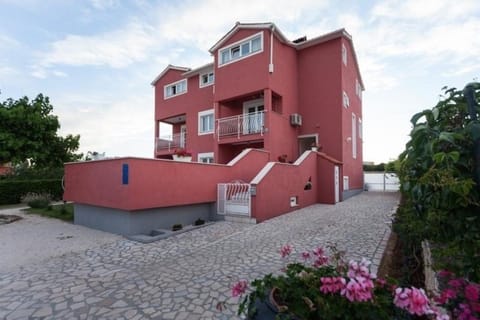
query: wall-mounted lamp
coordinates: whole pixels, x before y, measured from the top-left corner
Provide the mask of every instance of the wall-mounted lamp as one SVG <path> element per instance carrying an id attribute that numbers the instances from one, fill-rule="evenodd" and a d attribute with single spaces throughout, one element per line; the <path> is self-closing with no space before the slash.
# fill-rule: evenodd
<path id="1" fill-rule="evenodd" d="M 347 137 L 346 140 L 347 142 L 351 142 L 352 138 L 351 137 Z"/>

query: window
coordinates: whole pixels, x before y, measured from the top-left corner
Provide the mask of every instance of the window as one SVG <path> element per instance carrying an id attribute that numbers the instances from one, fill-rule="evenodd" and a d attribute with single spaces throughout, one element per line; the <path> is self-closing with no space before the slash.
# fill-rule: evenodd
<path id="1" fill-rule="evenodd" d="M 187 92 L 187 81 L 188 80 L 184 79 L 174 83 L 164 86 L 164 97 L 165 99 L 173 97 Z"/>
<path id="2" fill-rule="evenodd" d="M 261 32 L 250 37 L 235 43 L 225 48 L 219 50 L 219 65 L 227 64 L 246 57 L 253 54 L 263 52 L 263 33 Z"/>
<path id="3" fill-rule="evenodd" d="M 343 92 L 343 106 L 346 108 L 350 107 L 349 106 L 349 98 L 346 92 L 344 90 Z"/>
<path id="4" fill-rule="evenodd" d="M 200 135 L 213 133 L 214 129 L 214 111 L 215 110 L 212 109 L 200 112 L 199 111 L 198 118 L 198 134 Z"/>
<path id="5" fill-rule="evenodd" d="M 213 152 L 210 152 L 206 153 L 199 153 L 198 156 L 198 162 L 205 163 L 214 163 L 214 154 Z"/>
<path id="6" fill-rule="evenodd" d="M 362 96 L 362 89 L 360 84 L 357 78 L 355 81 L 356 93 L 357 95 L 361 100 Z"/>
<path id="7" fill-rule="evenodd" d="M 358 133 L 359 139 L 363 139 L 363 132 L 362 121 L 360 117 L 358 120 Z"/>
<path id="8" fill-rule="evenodd" d="M 342 45 L 342 61 L 345 66 L 347 66 L 347 49 L 343 43 Z"/>
<path id="9" fill-rule="evenodd" d="M 352 147 L 352 155 L 353 159 L 356 159 L 357 157 L 357 140 L 356 115 L 352 113 L 352 135 L 351 139 Z"/>
<path id="10" fill-rule="evenodd" d="M 199 79 L 200 83 L 199 82 L 199 87 L 204 87 L 210 85 L 214 83 L 214 73 L 212 72 L 208 72 L 210 73 L 205 73 L 200 75 Z"/>

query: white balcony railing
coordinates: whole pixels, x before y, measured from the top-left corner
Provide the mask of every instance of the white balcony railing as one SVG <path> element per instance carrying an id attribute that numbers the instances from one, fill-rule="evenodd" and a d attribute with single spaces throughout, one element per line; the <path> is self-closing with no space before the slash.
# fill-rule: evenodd
<path id="1" fill-rule="evenodd" d="M 223 118 L 217 120 L 217 137 L 218 139 L 230 137 L 236 137 L 240 138 L 242 136 L 252 134 L 259 134 L 263 135 L 265 131 L 264 124 L 264 111 L 259 111 L 259 112 L 244 114 L 241 115 Z"/>
<path id="2" fill-rule="evenodd" d="M 178 148 L 186 148 L 186 134 L 184 133 L 178 133 L 180 134 L 175 134 L 156 138 L 156 151 L 158 152 L 168 150 L 168 151 L 172 151 Z"/>

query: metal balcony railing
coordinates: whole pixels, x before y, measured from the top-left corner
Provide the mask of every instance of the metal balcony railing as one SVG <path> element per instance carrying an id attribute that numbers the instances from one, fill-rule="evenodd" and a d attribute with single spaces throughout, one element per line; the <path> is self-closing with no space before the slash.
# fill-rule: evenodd
<path id="1" fill-rule="evenodd" d="M 182 133 L 183 134 L 175 134 L 156 138 L 156 151 L 158 152 L 168 150 L 168 151 L 172 151 L 179 148 L 186 148 L 186 134 Z"/>
<path id="2" fill-rule="evenodd" d="M 264 124 L 264 111 L 259 111 L 259 112 L 244 114 L 230 117 L 222 118 L 217 120 L 217 137 L 218 139 L 237 136 L 239 138 L 242 136 L 252 134 L 259 134 L 263 135 L 265 131 Z"/>

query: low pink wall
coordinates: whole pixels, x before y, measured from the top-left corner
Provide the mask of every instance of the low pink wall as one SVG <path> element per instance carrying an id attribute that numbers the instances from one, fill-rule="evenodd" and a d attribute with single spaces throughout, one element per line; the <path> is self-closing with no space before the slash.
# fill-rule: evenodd
<path id="1" fill-rule="evenodd" d="M 267 162 L 269 157 L 269 152 L 257 150 L 248 150 L 244 156 L 233 165 L 211 165 L 192 162 L 181 162 L 166 160 L 131 158 L 122 158 L 88 162 L 70 163 L 65 165 L 65 185 L 64 200 L 80 203 L 131 211 L 152 208 L 175 206 L 199 203 L 215 202 L 217 197 L 217 184 L 239 179 L 249 182 Z M 122 168 L 123 164 L 128 164 L 128 184 L 122 184 Z"/>
<path id="2" fill-rule="evenodd" d="M 274 163 L 272 168 L 261 180 L 256 186 L 256 196 L 252 197 L 253 216 L 258 223 L 291 211 L 311 205 L 317 202 L 318 179 L 317 162 L 317 155 L 311 152 L 299 165 L 279 163 Z M 294 196 L 298 196 L 298 206 L 294 207 L 290 207 L 290 198 Z M 303 190 L 306 184 L 311 176 L 312 189 L 308 190 Z"/>
<path id="3" fill-rule="evenodd" d="M 260 179 L 255 177 L 256 196 L 252 197 L 252 216 L 259 222 L 317 203 L 324 203 L 335 204 L 335 187 L 334 166 L 338 165 L 340 172 L 340 178 L 342 173 L 342 163 L 330 157 L 323 153 L 315 152 L 310 152 L 303 160 L 297 164 L 273 163 L 271 169 Z M 290 204 L 290 197 L 297 197 L 297 202 L 298 206 L 292 207 Z M 304 190 L 305 186 L 311 177 L 312 188 L 309 190 Z M 341 188 L 339 191 L 341 198 Z"/>

